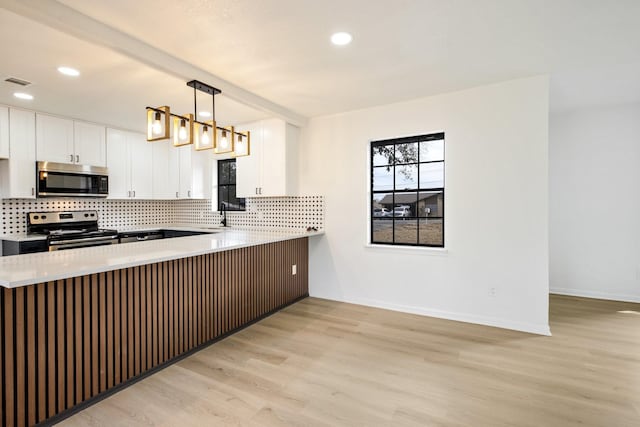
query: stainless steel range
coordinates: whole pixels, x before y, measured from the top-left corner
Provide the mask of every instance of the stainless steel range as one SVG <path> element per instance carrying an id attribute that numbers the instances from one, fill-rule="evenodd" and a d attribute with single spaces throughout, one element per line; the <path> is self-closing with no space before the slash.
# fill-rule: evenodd
<path id="1" fill-rule="evenodd" d="M 70 212 L 33 212 L 27 214 L 27 233 L 42 234 L 47 236 L 48 251 L 53 251 L 83 247 L 115 244 L 119 243 L 117 230 L 99 229 L 98 224 L 98 211 L 72 211 Z"/>

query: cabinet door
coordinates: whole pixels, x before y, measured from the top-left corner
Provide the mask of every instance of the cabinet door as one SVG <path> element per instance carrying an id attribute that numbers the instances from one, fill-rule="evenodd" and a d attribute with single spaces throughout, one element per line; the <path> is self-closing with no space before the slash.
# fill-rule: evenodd
<path id="1" fill-rule="evenodd" d="M 172 148 L 178 151 L 179 163 L 179 198 L 183 199 L 186 198 L 190 198 L 192 194 L 192 175 L 191 171 L 192 155 L 193 150 L 190 144 L 182 147 Z"/>
<path id="2" fill-rule="evenodd" d="M 38 161 L 45 161 L 61 163 L 75 163 L 74 148 L 74 125 L 72 120 L 36 113 L 36 157 Z"/>
<path id="3" fill-rule="evenodd" d="M 131 183 L 132 197 L 139 199 L 153 199 L 153 186 L 152 175 L 153 171 L 152 162 L 152 143 L 146 141 L 146 137 L 144 134 L 132 133 L 128 133 L 127 140 L 130 150 Z"/>
<path id="4" fill-rule="evenodd" d="M 0 106 L 0 158 L 9 158 L 9 111 L 8 107 Z"/>
<path id="5" fill-rule="evenodd" d="M 131 184 L 129 152 L 127 142 L 126 132 L 113 129 L 107 129 L 107 165 L 109 172 L 109 199 L 125 199 L 130 197 Z"/>
<path id="6" fill-rule="evenodd" d="M 210 199 L 213 184 L 211 175 L 213 158 L 211 150 L 205 150 L 203 151 L 193 151 L 191 154 L 191 178 L 192 182 L 191 187 L 191 194 L 190 198 L 199 199 Z"/>
<path id="7" fill-rule="evenodd" d="M 262 167 L 261 162 L 262 144 L 263 134 L 261 121 L 242 125 L 237 128 L 243 131 L 247 130 L 250 131 L 250 156 L 240 157 L 236 159 L 236 193 L 237 197 L 254 197 L 258 195 L 258 190 L 260 186 L 260 171 Z"/>
<path id="8" fill-rule="evenodd" d="M 177 199 L 179 191 L 179 153 L 169 141 L 161 141 L 152 143 L 152 188 L 153 198 L 158 200 Z"/>
<path id="9" fill-rule="evenodd" d="M 35 130 L 35 113 L 27 111 L 14 109 L 12 107 L 9 114 L 10 130 L 9 134 L 10 154 L 8 180 L 8 190 L 4 196 L 6 198 L 35 198 L 36 175 L 35 170 L 36 151 Z"/>
<path id="10" fill-rule="evenodd" d="M 89 123 L 74 121 L 75 162 L 79 164 L 98 166 L 106 166 L 107 161 L 106 156 L 105 131 L 105 127 Z"/>
<path id="11" fill-rule="evenodd" d="M 286 196 L 286 177 L 287 173 L 286 154 L 286 122 L 279 119 L 263 120 L 263 139 L 260 152 L 261 160 L 261 171 L 259 196 Z"/>

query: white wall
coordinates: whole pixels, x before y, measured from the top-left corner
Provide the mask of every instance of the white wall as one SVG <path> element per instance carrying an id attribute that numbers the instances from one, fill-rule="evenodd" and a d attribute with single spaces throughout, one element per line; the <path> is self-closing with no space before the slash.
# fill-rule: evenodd
<path id="1" fill-rule="evenodd" d="M 640 104 L 592 109 L 552 115 L 550 121 L 550 281 L 551 292 L 574 295 L 640 302 Z"/>
<path id="2" fill-rule="evenodd" d="M 303 194 L 324 194 L 326 199 L 325 236 L 310 242 L 310 295 L 319 297 L 545 334 L 549 332 L 548 319 L 548 78 L 543 76 L 506 82 L 428 98 L 313 119 L 303 130 L 301 152 L 301 183 Z M 367 247 L 368 181 L 368 142 L 374 140 L 429 133 L 444 130 L 446 151 L 446 253 L 431 250 Z M 488 295 L 491 287 L 496 288 L 496 296 Z"/>

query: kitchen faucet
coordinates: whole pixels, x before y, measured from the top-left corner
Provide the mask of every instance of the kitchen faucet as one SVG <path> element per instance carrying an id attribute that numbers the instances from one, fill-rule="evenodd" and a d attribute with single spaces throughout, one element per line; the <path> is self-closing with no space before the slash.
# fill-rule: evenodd
<path id="1" fill-rule="evenodd" d="M 221 202 L 221 209 L 222 217 L 221 224 L 223 227 L 227 227 L 226 206 L 226 202 Z"/>

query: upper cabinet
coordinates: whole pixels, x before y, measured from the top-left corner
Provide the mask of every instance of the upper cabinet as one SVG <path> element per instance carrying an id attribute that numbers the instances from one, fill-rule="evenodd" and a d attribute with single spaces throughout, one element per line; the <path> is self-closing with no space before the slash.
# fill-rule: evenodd
<path id="1" fill-rule="evenodd" d="M 0 106 L 0 159 L 7 158 L 9 157 L 9 111 L 8 107 Z"/>
<path id="2" fill-rule="evenodd" d="M 297 165 L 299 130 L 298 128 L 280 119 L 269 119 L 238 126 L 238 129 L 251 131 L 250 144 L 250 156 L 237 158 L 236 192 L 238 197 L 256 197 L 291 196 L 297 194 Z"/>
<path id="3" fill-rule="evenodd" d="M 60 163 L 75 163 L 73 132 L 74 128 L 72 120 L 36 113 L 36 152 L 38 161 L 48 161 Z"/>
<path id="4" fill-rule="evenodd" d="M 79 164 L 85 164 L 95 166 L 106 166 L 106 154 L 105 131 L 105 126 L 102 126 L 86 122 L 74 121 L 74 135 L 75 161 Z"/>
<path id="5" fill-rule="evenodd" d="M 212 163 L 213 159 L 211 150 L 195 151 L 191 145 L 173 148 L 178 153 L 179 159 L 179 193 L 178 197 L 182 199 L 206 199 L 211 198 L 212 184 Z"/>
<path id="6" fill-rule="evenodd" d="M 98 125 L 37 113 L 36 119 L 37 160 L 75 164 L 85 164 L 95 166 L 106 166 L 106 156 L 105 127 Z"/>
<path id="7" fill-rule="evenodd" d="M 35 198 L 36 176 L 35 169 L 36 151 L 35 112 L 9 108 L 9 143 L 10 159 L 0 162 L 0 182 L 2 186 L 2 198 L 23 198 L 28 199 Z"/>
<path id="8" fill-rule="evenodd" d="M 152 191 L 154 199 L 164 200 L 175 199 L 179 198 L 179 153 L 170 141 L 164 140 L 151 143 L 152 151 Z"/>
<path id="9" fill-rule="evenodd" d="M 107 139 L 108 151 L 107 166 L 109 170 L 109 199 L 153 199 L 152 172 L 152 147 L 146 140 L 146 135 L 109 128 L 107 132 Z"/>

